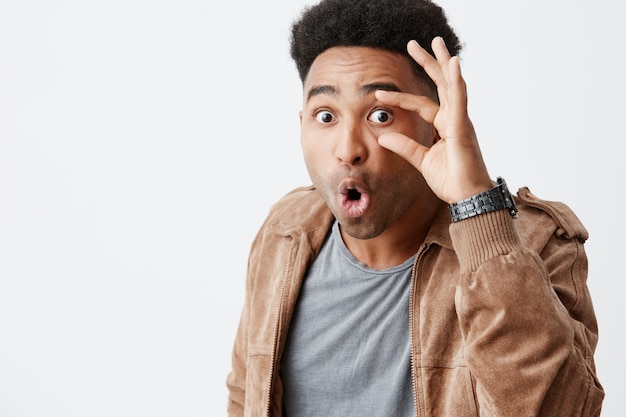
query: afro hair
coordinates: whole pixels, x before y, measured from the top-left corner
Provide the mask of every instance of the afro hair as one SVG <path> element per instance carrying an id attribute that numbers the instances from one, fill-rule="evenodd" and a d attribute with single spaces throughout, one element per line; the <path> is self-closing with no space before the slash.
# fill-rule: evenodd
<path id="1" fill-rule="evenodd" d="M 312 64 L 318 55 L 330 48 L 340 46 L 357 46 L 377 48 L 405 55 L 411 63 L 417 78 L 425 81 L 434 89 L 434 84 L 421 67 L 410 58 L 406 49 L 407 43 L 414 39 L 432 55 L 431 41 L 437 36 L 442 36 L 452 56 L 458 55 L 461 49 L 460 41 L 450 26 L 442 8 L 429 0 L 323 0 L 317 4 L 304 9 L 299 19 L 293 23 L 291 30 L 290 53 L 296 64 L 300 79 L 304 82 Z"/>

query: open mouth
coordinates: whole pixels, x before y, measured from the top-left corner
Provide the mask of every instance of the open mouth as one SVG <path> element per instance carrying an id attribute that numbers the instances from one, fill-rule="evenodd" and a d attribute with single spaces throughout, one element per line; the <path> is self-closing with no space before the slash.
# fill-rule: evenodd
<path id="1" fill-rule="evenodd" d="M 367 189 L 367 185 L 361 181 L 354 179 L 346 179 L 340 184 L 339 191 L 339 204 L 344 214 L 349 217 L 360 217 L 365 214 L 370 202 L 370 195 Z"/>
<path id="2" fill-rule="evenodd" d="M 349 200 L 357 201 L 361 199 L 361 194 L 358 190 L 354 189 L 349 189 L 347 193 L 347 196 Z"/>

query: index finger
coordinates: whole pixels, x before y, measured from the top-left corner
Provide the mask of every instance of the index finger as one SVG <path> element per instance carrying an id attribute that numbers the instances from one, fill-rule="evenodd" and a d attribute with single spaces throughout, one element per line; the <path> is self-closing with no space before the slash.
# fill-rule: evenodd
<path id="1" fill-rule="evenodd" d="M 430 98 L 425 96 L 419 96 L 407 93 L 384 90 L 379 90 L 375 92 L 376 98 L 384 103 L 389 105 L 418 113 L 423 119 L 432 124 L 440 107 Z"/>

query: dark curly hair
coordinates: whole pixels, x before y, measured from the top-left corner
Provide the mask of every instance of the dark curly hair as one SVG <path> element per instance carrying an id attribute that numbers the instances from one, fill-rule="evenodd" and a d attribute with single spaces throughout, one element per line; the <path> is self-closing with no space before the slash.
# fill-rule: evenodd
<path id="1" fill-rule="evenodd" d="M 300 17 L 291 27 L 290 53 L 296 64 L 300 79 L 304 82 L 311 66 L 316 57 L 327 49 L 338 46 L 361 46 L 377 48 L 405 55 L 410 61 L 417 79 L 425 80 L 433 89 L 435 85 L 422 68 L 407 54 L 406 45 L 411 40 L 415 40 L 432 55 L 431 42 L 434 37 L 441 36 L 452 55 L 458 55 L 461 49 L 460 41 L 450 26 L 442 8 L 429 0 L 323 0 L 316 5 L 305 8 Z"/>

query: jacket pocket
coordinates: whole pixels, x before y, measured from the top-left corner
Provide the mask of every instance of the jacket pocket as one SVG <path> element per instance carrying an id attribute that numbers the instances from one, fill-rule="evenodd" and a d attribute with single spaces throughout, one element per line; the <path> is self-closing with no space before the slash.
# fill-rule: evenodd
<path id="1" fill-rule="evenodd" d="M 424 394 L 423 401 L 423 405 L 426 412 L 422 415 L 435 416 L 477 417 L 478 415 L 471 375 L 468 368 L 464 366 L 456 366 L 452 367 L 422 367 L 416 371 L 421 372 L 423 386 L 421 390 Z"/>

